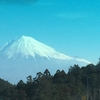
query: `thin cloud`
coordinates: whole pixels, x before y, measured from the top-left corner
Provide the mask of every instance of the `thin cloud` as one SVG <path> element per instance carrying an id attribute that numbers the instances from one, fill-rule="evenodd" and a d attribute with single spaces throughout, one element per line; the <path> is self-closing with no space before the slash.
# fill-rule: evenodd
<path id="1" fill-rule="evenodd" d="M 6 4 L 4 3 L 9 4 L 29 4 L 37 2 L 39 0 L 0 0 L 1 5 L 2 4 Z"/>
<path id="2" fill-rule="evenodd" d="M 81 13 L 64 13 L 56 15 L 61 18 L 71 20 L 76 19 L 80 19 L 87 18 L 87 14 Z"/>

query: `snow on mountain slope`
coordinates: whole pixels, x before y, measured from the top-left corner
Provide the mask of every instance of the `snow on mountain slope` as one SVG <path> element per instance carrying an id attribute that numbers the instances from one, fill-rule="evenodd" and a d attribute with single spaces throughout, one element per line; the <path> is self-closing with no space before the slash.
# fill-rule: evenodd
<path id="1" fill-rule="evenodd" d="M 24 36 L 20 37 L 22 38 L 17 38 L 12 42 L 11 40 L 11 42 L 6 44 L 1 50 L 1 52 L 5 52 L 3 53 L 9 57 L 7 58 L 11 58 L 15 56 L 15 55 L 20 53 L 23 57 L 28 58 L 28 56 L 31 56 L 35 58 L 36 53 L 37 54 L 42 57 L 45 57 L 49 59 L 49 58 L 64 59 L 68 59 L 66 60 L 72 59 L 72 57 L 66 56 L 63 54 L 57 52 L 52 48 L 48 46 L 44 45 L 46 44 L 41 43 L 36 40 L 32 38 L 27 36 L 28 37 Z"/>
<path id="2" fill-rule="evenodd" d="M 41 71 L 42 72 L 46 69 L 47 69 L 52 73 L 50 74 L 54 74 L 58 69 L 68 71 L 69 67 L 74 65 L 75 64 L 79 64 L 77 65 L 82 66 L 92 63 L 84 59 L 76 58 L 68 56 L 56 51 L 56 50 L 38 41 L 31 37 L 27 36 L 23 36 L 19 38 L 16 38 L 13 40 L 5 44 L 0 50 L 0 77 L 9 81 L 12 83 L 16 83 L 21 79 L 25 81 L 25 78 L 29 75 L 35 76 L 37 72 Z"/>
<path id="3" fill-rule="evenodd" d="M 56 51 L 52 48 L 40 42 L 39 42 L 31 37 L 25 36 L 20 37 L 22 38 L 17 38 L 12 41 L 9 41 L 11 42 L 5 44 L 4 46 L 0 51 L 2 53 L 8 57 L 8 58 L 12 58 L 19 54 L 21 54 L 22 57 L 28 58 L 28 56 L 32 56 L 34 59 L 36 55 L 38 55 L 42 57 L 45 57 L 49 59 L 52 58 L 66 60 L 74 60 L 76 59 L 75 58 L 65 55 Z M 75 60 L 79 61 L 86 62 L 86 63 L 90 63 L 90 62 L 83 59 L 79 59 L 79 58 Z"/>

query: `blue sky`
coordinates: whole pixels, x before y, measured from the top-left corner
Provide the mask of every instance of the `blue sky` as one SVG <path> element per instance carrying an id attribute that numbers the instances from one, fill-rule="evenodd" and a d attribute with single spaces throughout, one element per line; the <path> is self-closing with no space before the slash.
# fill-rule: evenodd
<path id="1" fill-rule="evenodd" d="M 56 49 L 56 50 L 65 54 L 71 56 L 82 58 L 94 62 L 92 63 L 96 63 L 98 62 L 98 58 L 100 58 L 100 31 L 100 1 L 98 0 L 36 0 L 35 2 L 31 0 L 27 0 L 30 1 L 32 2 L 26 2 L 28 1 L 26 0 L 22 2 L 18 2 L 22 0 L 15 0 L 16 2 L 9 0 L 0 0 L 0 46 L 1 46 L 8 41 L 19 36 L 25 35 L 30 36 L 31 36 L 37 40 Z"/>

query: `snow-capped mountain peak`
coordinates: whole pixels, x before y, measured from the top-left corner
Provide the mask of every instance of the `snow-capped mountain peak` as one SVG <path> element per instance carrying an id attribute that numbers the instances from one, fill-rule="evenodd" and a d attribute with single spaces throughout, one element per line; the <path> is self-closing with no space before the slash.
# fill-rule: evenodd
<path id="1" fill-rule="evenodd" d="M 17 83 L 20 79 L 25 80 L 25 76 L 26 77 L 29 75 L 35 76 L 36 73 L 40 71 L 42 71 L 42 72 L 46 69 L 48 69 L 53 75 L 59 68 L 59 70 L 63 70 L 68 71 L 69 67 L 74 65 L 75 64 L 79 64 L 77 65 L 82 66 L 92 63 L 84 59 L 76 58 L 68 56 L 56 51 L 56 50 L 38 41 L 31 37 L 27 36 L 21 36 L 23 37 L 15 38 L 15 39 L 8 42 L 0 49 L 0 78 L 2 78 L 8 80 L 13 83 Z M 11 77 L 14 76 L 13 78 Z"/>
<path id="2" fill-rule="evenodd" d="M 5 55 L 9 58 L 15 57 L 15 56 L 19 54 L 23 57 L 29 58 L 27 57 L 30 56 L 31 56 L 35 58 L 36 55 L 38 55 L 42 57 L 45 57 L 49 59 L 52 58 L 61 59 L 65 59 L 69 60 L 74 58 L 65 55 L 56 51 L 52 48 L 38 41 L 31 37 L 27 36 L 23 36 L 19 38 L 14 39 L 16 40 L 11 41 L 4 46 L 1 51 L 4 52 Z"/>

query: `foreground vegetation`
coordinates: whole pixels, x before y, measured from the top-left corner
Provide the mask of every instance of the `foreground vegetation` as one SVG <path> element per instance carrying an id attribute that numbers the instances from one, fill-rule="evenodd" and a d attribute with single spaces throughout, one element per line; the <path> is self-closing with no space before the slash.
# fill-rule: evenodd
<path id="1" fill-rule="evenodd" d="M 28 76 L 27 78 L 27 82 L 25 83 L 21 80 L 19 81 L 17 85 L 12 85 L 9 83 L 1 79 L 0 80 L 0 100 L 86 100 L 87 94 L 88 92 L 88 96 L 89 100 L 100 100 L 100 63 L 99 63 L 96 65 L 90 64 L 86 66 L 80 68 L 78 65 L 73 65 L 75 66 L 70 67 L 68 73 L 66 73 L 63 69 L 62 71 L 58 70 L 57 69 L 56 73 L 52 76 L 47 68 L 44 72 L 45 73 L 38 72 L 35 78 L 32 78 L 32 76 Z"/>

